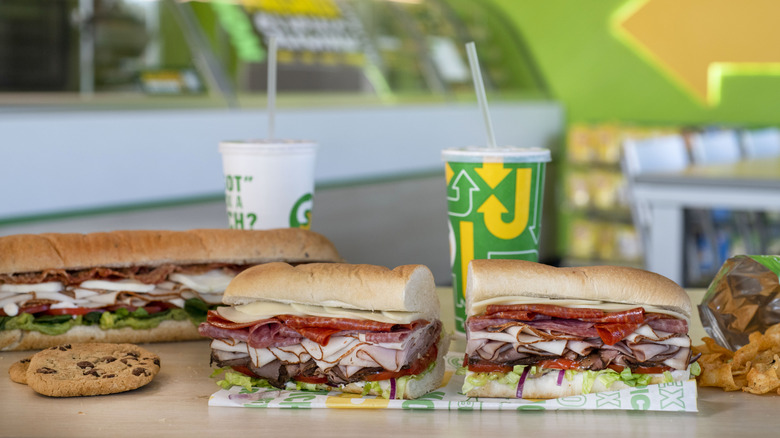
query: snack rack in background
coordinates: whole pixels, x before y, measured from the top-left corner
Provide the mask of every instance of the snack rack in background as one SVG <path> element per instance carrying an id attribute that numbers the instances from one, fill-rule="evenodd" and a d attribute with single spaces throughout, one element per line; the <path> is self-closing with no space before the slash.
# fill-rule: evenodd
<path id="1" fill-rule="evenodd" d="M 641 266 L 643 262 L 641 239 L 633 224 L 625 178 L 620 168 L 621 146 L 624 139 L 647 137 L 679 132 L 672 128 L 627 126 L 616 123 L 598 124 L 575 124 L 570 126 L 567 134 L 565 167 L 563 184 L 564 198 L 561 225 L 563 264 L 570 265 L 612 264 Z"/>
<path id="2" fill-rule="evenodd" d="M 563 168 L 561 213 L 559 217 L 559 253 L 562 257 L 561 264 L 570 266 L 602 264 L 611 264 L 643 267 L 643 251 L 641 237 L 633 223 L 627 183 L 620 164 L 623 140 L 675 135 L 679 135 L 689 140 L 694 133 L 712 132 L 731 128 L 695 128 L 675 126 L 645 126 L 626 123 L 610 122 L 606 123 L 577 123 L 570 125 L 567 133 L 565 162 Z M 780 212 L 735 212 L 724 210 L 686 212 L 685 271 L 685 287 L 705 287 L 725 260 L 736 254 L 780 254 Z"/>

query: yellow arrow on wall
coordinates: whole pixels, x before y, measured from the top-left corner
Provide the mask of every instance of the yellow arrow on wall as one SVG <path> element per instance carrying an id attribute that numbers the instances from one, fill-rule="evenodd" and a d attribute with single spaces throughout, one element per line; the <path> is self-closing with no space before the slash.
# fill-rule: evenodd
<path id="1" fill-rule="evenodd" d="M 719 103 L 722 77 L 728 74 L 780 74 L 780 0 L 631 0 L 613 16 L 613 28 L 620 37 L 624 37 L 641 52 L 647 56 L 700 101 L 715 105 Z"/>

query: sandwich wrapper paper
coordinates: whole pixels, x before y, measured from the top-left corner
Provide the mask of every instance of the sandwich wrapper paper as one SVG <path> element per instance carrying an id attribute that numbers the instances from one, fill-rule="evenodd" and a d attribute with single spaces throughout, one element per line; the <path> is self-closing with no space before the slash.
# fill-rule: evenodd
<path id="1" fill-rule="evenodd" d="M 380 397 L 322 391 L 287 391 L 265 388 L 252 388 L 251 392 L 239 387 L 217 391 L 209 398 L 209 406 L 279 409 L 339 408 L 354 409 L 454 410 L 461 411 L 511 410 L 517 411 L 534 410 L 615 410 L 697 412 L 697 388 L 695 380 L 641 387 L 547 400 L 527 400 L 467 397 L 460 393 L 464 377 L 454 373 L 463 361 L 463 353 L 449 353 L 446 358 L 446 370 L 442 387 L 415 400 L 387 400 Z"/>

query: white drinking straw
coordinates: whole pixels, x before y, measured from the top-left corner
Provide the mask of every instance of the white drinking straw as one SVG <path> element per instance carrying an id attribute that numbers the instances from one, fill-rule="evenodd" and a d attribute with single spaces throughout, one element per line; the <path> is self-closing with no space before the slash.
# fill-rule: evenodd
<path id="1" fill-rule="evenodd" d="M 270 36 L 268 45 L 267 78 L 268 132 L 268 139 L 272 141 L 275 137 L 275 117 L 276 85 L 276 76 L 277 70 L 276 66 L 277 45 L 276 37 Z"/>
<path id="2" fill-rule="evenodd" d="M 488 147 L 493 148 L 497 147 L 487 101 L 486 94 L 477 56 L 475 44 L 473 41 L 466 44 L 467 53 L 472 74 L 475 89 L 479 105 L 482 112 L 487 134 L 487 141 Z"/>

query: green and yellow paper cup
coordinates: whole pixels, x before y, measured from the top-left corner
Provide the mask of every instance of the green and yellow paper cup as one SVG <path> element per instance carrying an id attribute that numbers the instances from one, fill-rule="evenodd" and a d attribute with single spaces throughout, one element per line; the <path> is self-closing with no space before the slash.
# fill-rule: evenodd
<path id="1" fill-rule="evenodd" d="M 476 259 L 515 259 L 538 261 L 545 171 L 547 162 L 551 161 L 550 149 L 503 147 L 490 148 L 478 147 L 444 149 L 442 153 L 445 164 L 448 206 L 450 253 L 455 310 L 455 326 L 458 333 L 465 333 L 465 296 L 467 269 L 470 261 Z"/>
<path id="2" fill-rule="evenodd" d="M 229 228 L 237 229 L 310 228 L 314 189 L 314 172 L 317 144 L 309 141 L 255 140 L 253 141 L 225 141 L 218 144 L 222 156 L 225 184 L 225 196 Z"/>

